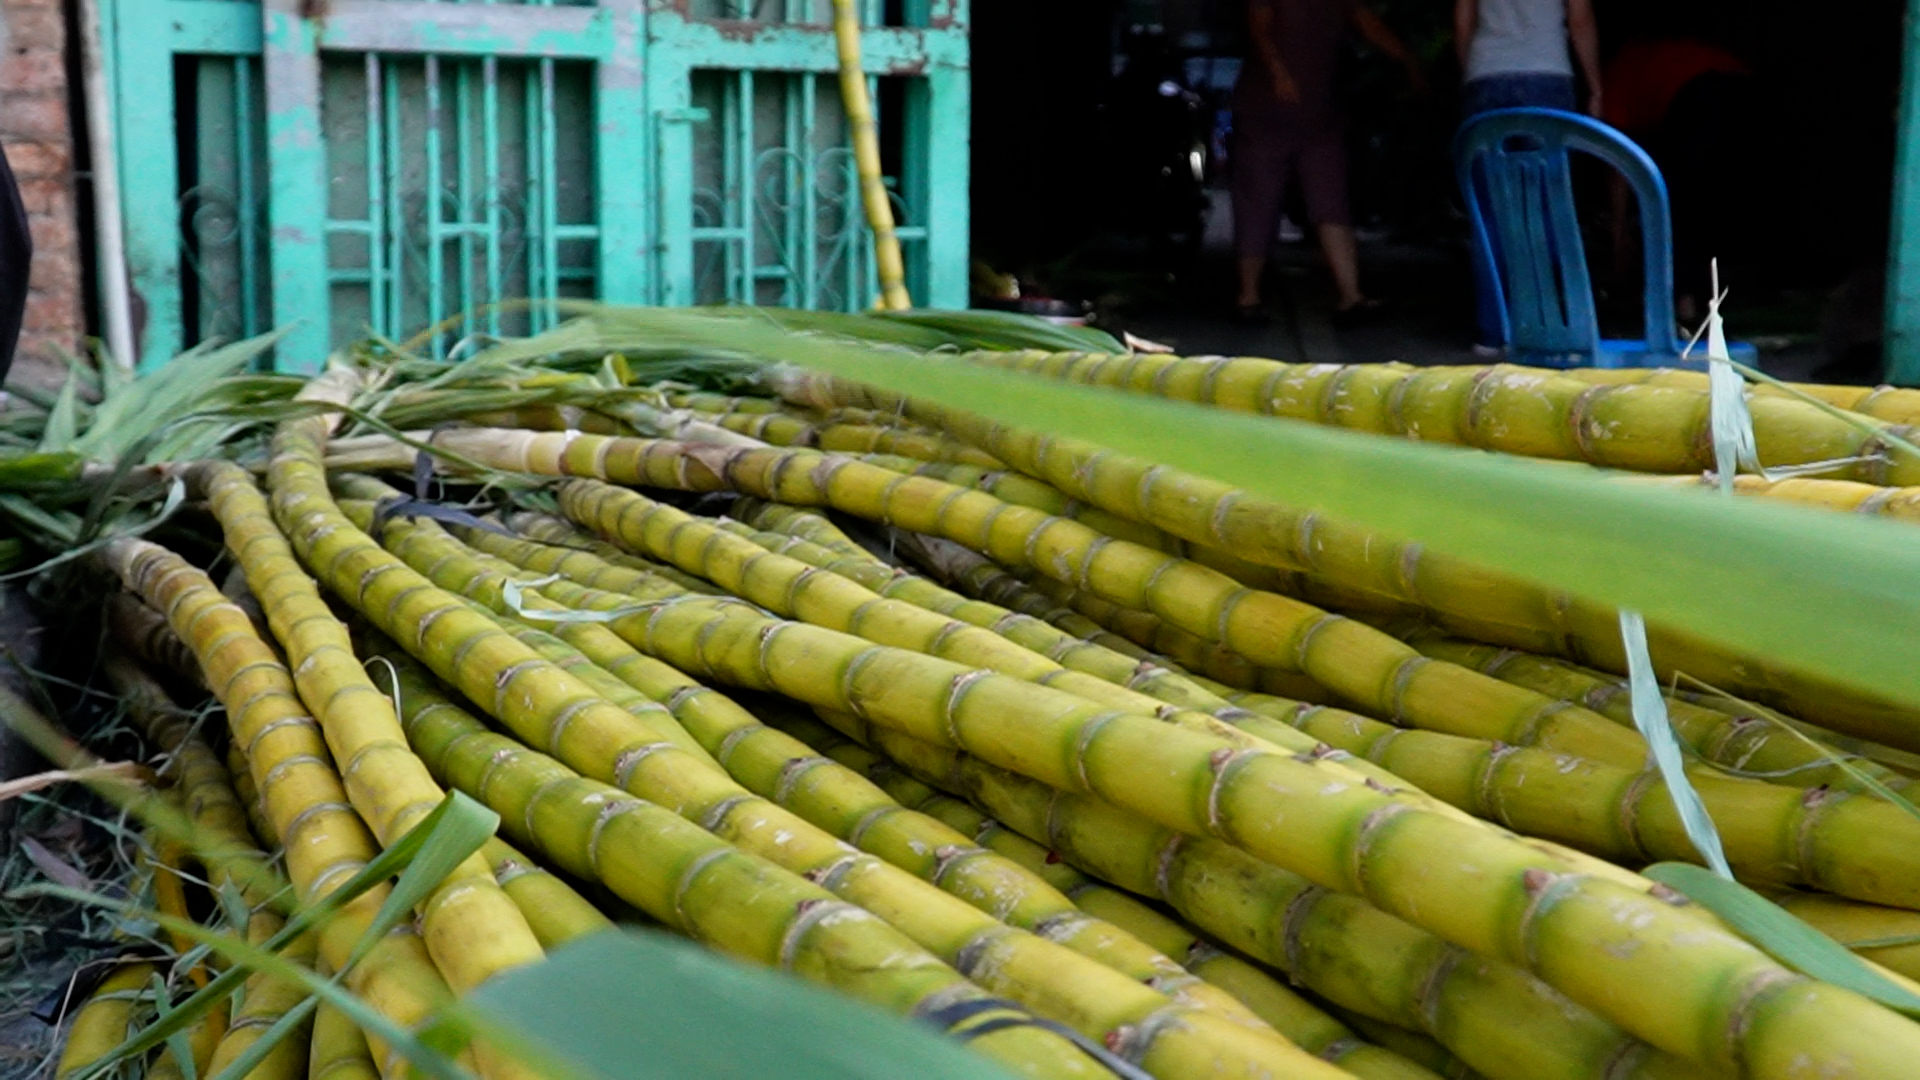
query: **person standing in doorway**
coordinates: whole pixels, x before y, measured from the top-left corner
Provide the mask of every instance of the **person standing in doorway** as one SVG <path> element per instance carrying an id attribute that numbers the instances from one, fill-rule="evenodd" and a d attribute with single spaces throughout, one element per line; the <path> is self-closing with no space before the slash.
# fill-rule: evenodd
<path id="1" fill-rule="evenodd" d="M 1464 74 L 1463 111 L 1467 119 L 1497 109 L 1529 106 L 1581 112 L 1575 84 L 1575 61 L 1586 91 L 1584 112 L 1599 117 L 1603 107 L 1598 31 L 1591 0 L 1456 0 L 1454 15 L 1456 47 Z M 1501 297 L 1491 285 L 1494 277 L 1475 246 L 1476 317 L 1479 331 L 1473 351 L 1482 355 L 1498 355 L 1505 347 Z"/>
<path id="2" fill-rule="evenodd" d="M 1596 117 L 1602 112 L 1602 85 L 1597 27 L 1591 0 L 1456 0 L 1454 18 L 1456 46 L 1464 75 L 1464 112 L 1468 118 L 1495 109 L 1532 106 L 1579 112 L 1574 76 L 1576 60 L 1586 92 L 1583 111 Z"/>
<path id="3" fill-rule="evenodd" d="M 1340 50 L 1349 28 L 1387 56 L 1403 64 L 1417 91 L 1424 88 L 1424 78 L 1412 53 L 1384 23 L 1357 0 L 1248 0 L 1249 49 L 1233 95 L 1232 206 L 1239 287 L 1237 313 L 1243 322 L 1263 322 L 1261 280 L 1281 216 L 1289 173 L 1297 176 L 1306 207 L 1337 288 L 1336 321 L 1346 321 L 1378 305 L 1360 288 L 1357 245 L 1348 205 L 1345 124 L 1334 98 L 1333 83 Z"/>

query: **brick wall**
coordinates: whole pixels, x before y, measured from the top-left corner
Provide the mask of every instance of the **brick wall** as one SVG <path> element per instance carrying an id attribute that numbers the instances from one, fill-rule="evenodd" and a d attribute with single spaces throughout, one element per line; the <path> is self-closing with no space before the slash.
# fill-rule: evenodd
<path id="1" fill-rule="evenodd" d="M 10 379 L 57 385 L 65 370 L 58 353 L 77 350 L 84 330 L 81 265 L 73 165 L 74 151 L 65 54 L 68 30 L 61 0 L 0 0 L 0 141 L 16 177 L 31 224 L 35 247 L 29 296 L 20 343 Z"/>

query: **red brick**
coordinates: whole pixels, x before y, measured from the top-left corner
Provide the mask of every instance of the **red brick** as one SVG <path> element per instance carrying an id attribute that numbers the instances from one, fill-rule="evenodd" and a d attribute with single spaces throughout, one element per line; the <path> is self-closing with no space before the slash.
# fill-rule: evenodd
<path id="1" fill-rule="evenodd" d="M 77 262 L 77 253 L 72 251 L 43 253 L 36 252 L 31 268 L 30 289 L 57 295 L 79 296 L 80 274 Z"/>
<path id="2" fill-rule="evenodd" d="M 42 49 L 58 54 L 64 49 L 66 38 L 66 27 L 61 11 L 53 7 L 12 8 L 6 12 L 7 35 L 5 40 L 13 49 L 21 51 Z"/>
<path id="3" fill-rule="evenodd" d="M 37 91 L 9 93 L 0 98 L 0 136 L 6 136 L 64 141 L 70 137 L 69 117 L 64 91 Z"/>
<path id="4" fill-rule="evenodd" d="M 78 239 L 72 216 L 30 215 L 29 222 L 36 252 L 44 251 L 50 253 L 71 249 Z"/>
<path id="5" fill-rule="evenodd" d="M 45 91 L 64 94 L 66 83 L 64 58 L 56 48 L 22 49 L 15 38 L 15 48 L 0 57 L 0 89 L 10 92 L 26 92 Z M 13 30 L 12 20 L 16 17 L 9 14 L 9 32 Z"/>
<path id="6" fill-rule="evenodd" d="M 70 293 L 30 292 L 27 299 L 22 329 L 50 335 L 73 335 L 78 328 L 79 320 L 77 297 Z"/>
<path id="7" fill-rule="evenodd" d="M 24 206 L 29 215 L 46 215 L 69 216 L 73 213 L 72 192 L 70 184 L 64 176 L 18 179 L 18 185 Z"/>
<path id="8" fill-rule="evenodd" d="M 18 180 L 46 178 L 66 179 L 71 170 L 71 155 L 65 143 L 33 139 L 20 140 L 0 138 L 9 164 Z"/>

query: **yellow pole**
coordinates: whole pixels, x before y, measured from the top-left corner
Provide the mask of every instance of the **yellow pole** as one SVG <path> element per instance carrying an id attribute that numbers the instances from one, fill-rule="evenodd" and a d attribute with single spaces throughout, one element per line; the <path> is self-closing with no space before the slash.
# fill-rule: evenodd
<path id="1" fill-rule="evenodd" d="M 879 306 L 889 310 L 904 310 L 913 307 L 904 279 L 904 266 L 889 195 L 883 183 L 876 125 L 860 55 L 860 0 L 834 0 L 834 26 L 838 55 L 840 89 L 856 163 L 864 211 L 872 234 L 877 275 L 882 293 Z"/>

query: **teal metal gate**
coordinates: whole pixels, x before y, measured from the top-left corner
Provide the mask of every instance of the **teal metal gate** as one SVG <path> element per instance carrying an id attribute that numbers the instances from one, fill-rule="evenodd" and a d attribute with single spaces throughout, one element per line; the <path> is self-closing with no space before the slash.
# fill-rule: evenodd
<path id="1" fill-rule="evenodd" d="M 371 334 L 397 338 L 496 300 L 532 299 L 447 328 L 439 345 L 466 334 L 537 331 L 556 317 L 548 300 L 577 297 L 673 305 L 727 301 L 852 310 L 869 306 L 877 289 L 838 92 L 829 0 L 111 0 L 107 7 L 127 242 L 141 362 L 151 365 L 197 341 L 293 325 L 279 352 L 281 368 L 314 369 L 330 347 Z M 883 146 L 914 298 L 931 307 L 963 307 L 967 299 L 968 54 L 965 0 L 866 0 L 863 61 L 881 118 Z"/>

